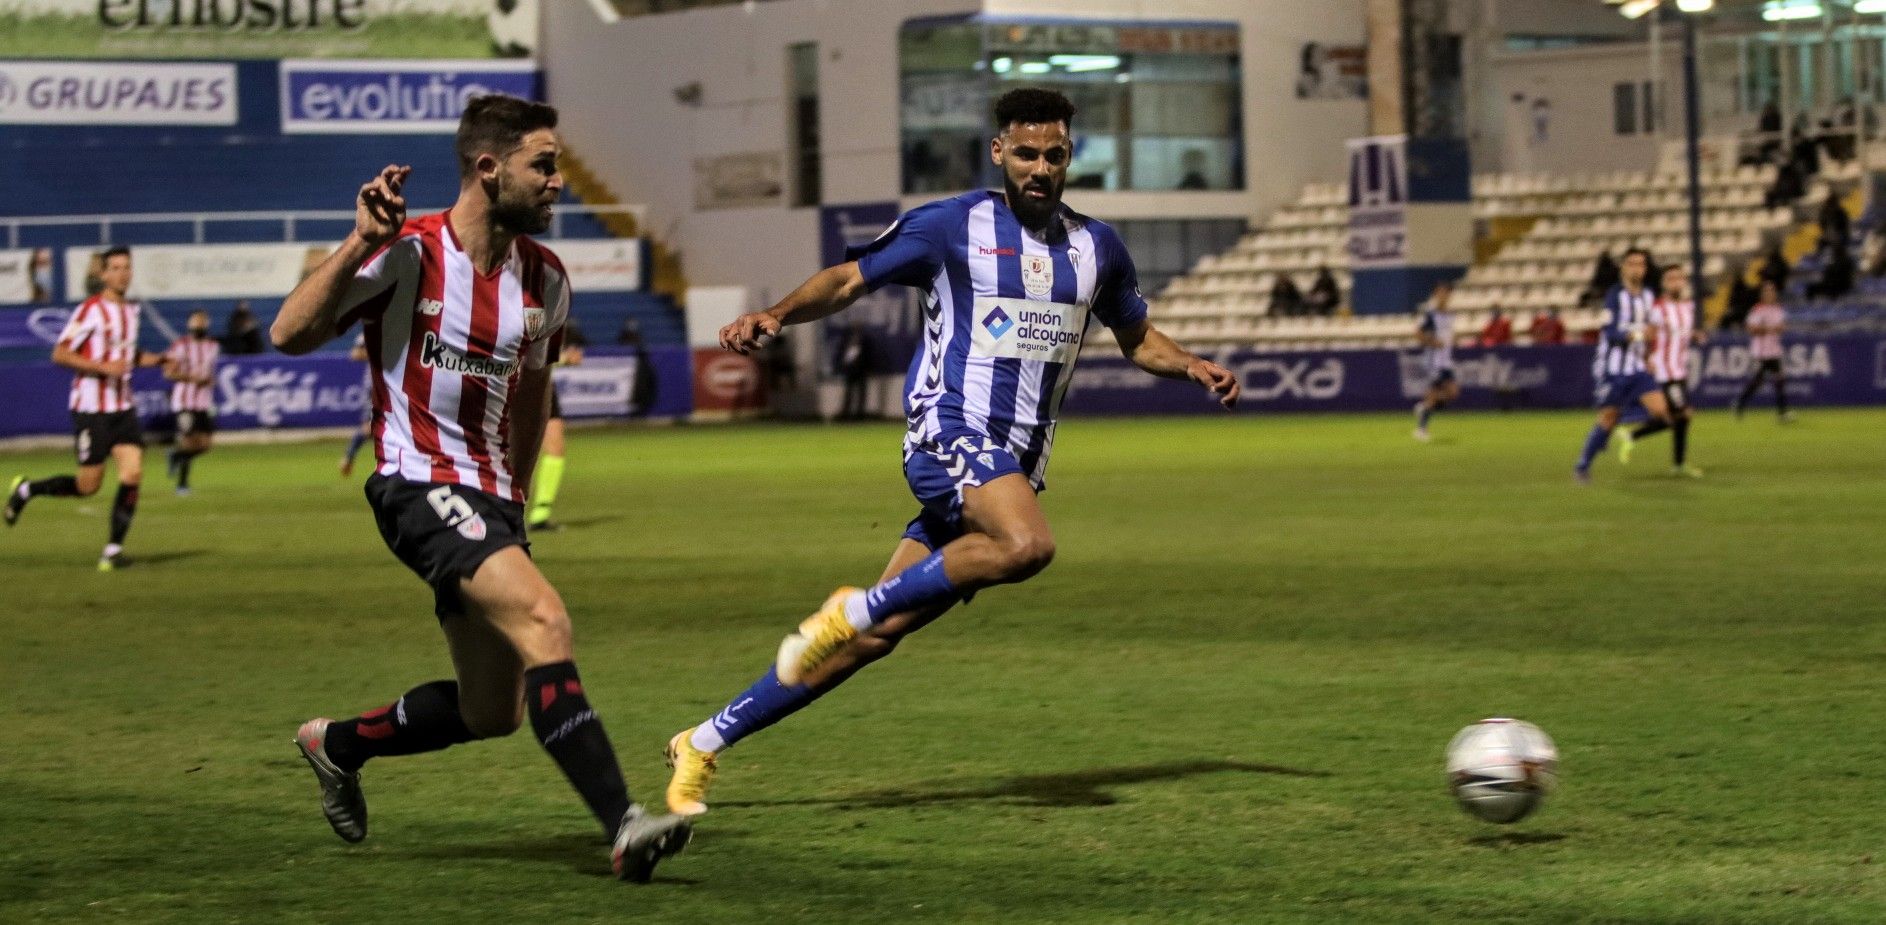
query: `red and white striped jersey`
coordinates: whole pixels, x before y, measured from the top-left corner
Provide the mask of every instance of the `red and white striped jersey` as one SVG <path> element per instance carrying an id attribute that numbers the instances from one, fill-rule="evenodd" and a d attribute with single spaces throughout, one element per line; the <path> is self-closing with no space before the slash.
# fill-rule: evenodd
<path id="1" fill-rule="evenodd" d="M 1773 328 L 1785 326 L 1786 313 L 1782 305 L 1769 303 L 1755 306 L 1748 314 L 1745 323 L 1750 328 L 1758 327 Z M 1782 355 L 1781 333 L 1777 332 L 1750 336 L 1750 355 L 1757 360 L 1779 359 Z"/>
<path id="2" fill-rule="evenodd" d="M 525 237 L 518 236 L 505 260 L 491 274 L 481 274 L 459 244 L 446 212 L 409 220 L 397 239 L 364 263 L 347 290 L 338 327 L 343 331 L 357 319 L 363 322 L 372 380 L 372 425 L 380 474 L 416 481 L 459 484 L 522 503 L 528 486 L 515 483 L 511 467 L 511 401 L 524 370 L 544 369 L 558 357 L 571 294 L 563 265 L 547 248 Z"/>
<path id="3" fill-rule="evenodd" d="M 213 378 L 220 352 L 218 341 L 207 337 L 199 338 L 186 336 L 175 341 L 165 353 L 166 359 L 176 365 L 177 373 L 189 379 Z M 190 411 L 210 411 L 213 406 L 213 386 L 186 381 L 174 381 L 170 394 L 170 407 L 173 412 Z"/>
<path id="4" fill-rule="evenodd" d="M 1689 374 L 1689 352 L 1695 328 L 1695 303 L 1691 301 L 1676 301 L 1659 299 L 1654 305 L 1651 312 L 1650 323 L 1654 333 L 1653 345 L 1648 360 L 1649 370 L 1659 383 L 1668 383 L 1687 379 Z"/>
<path id="5" fill-rule="evenodd" d="M 137 303 L 122 304 L 94 295 L 82 303 L 74 312 L 58 339 L 59 344 L 93 362 L 123 362 L 128 369 L 124 376 L 104 376 L 75 372 L 70 390 L 68 408 L 75 413 L 114 413 L 135 409 L 128 370 L 135 365 L 138 348 L 140 307 Z"/>

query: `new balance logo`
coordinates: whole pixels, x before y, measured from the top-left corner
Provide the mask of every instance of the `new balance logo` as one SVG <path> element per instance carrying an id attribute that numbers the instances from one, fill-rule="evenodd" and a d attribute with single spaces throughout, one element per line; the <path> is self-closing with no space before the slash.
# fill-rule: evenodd
<path id="1" fill-rule="evenodd" d="M 993 337 L 999 339 L 1015 326 L 1013 320 L 998 306 L 989 312 L 981 322 Z"/>
<path id="2" fill-rule="evenodd" d="M 440 300 L 423 298 L 418 301 L 418 310 L 420 314 L 427 316 L 438 316 L 442 314 L 444 309 L 444 303 Z"/>
<path id="3" fill-rule="evenodd" d="M 432 332 L 427 332 L 422 343 L 421 365 L 452 373 L 491 378 L 507 378 L 517 370 L 518 364 L 515 360 L 506 362 L 493 358 L 467 356 L 442 341 Z"/>

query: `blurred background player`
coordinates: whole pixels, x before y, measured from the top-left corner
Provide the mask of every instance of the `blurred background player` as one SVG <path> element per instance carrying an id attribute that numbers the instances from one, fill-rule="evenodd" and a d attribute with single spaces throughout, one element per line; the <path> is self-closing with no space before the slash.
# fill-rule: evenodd
<path id="1" fill-rule="evenodd" d="M 1786 311 L 1781 303 L 1779 287 L 1773 281 L 1764 281 L 1761 290 L 1761 301 L 1750 311 L 1745 323 L 1749 338 L 1749 355 L 1758 365 L 1732 407 L 1738 420 L 1764 381 L 1773 381 L 1778 419 L 1784 423 L 1794 420 L 1788 405 L 1781 338 L 1786 328 Z"/>
<path id="2" fill-rule="evenodd" d="M 4 508 L 4 521 L 9 527 L 15 525 L 29 500 L 35 497 L 89 497 L 101 487 L 106 460 L 116 463 L 119 484 L 110 515 L 109 539 L 98 562 L 99 571 L 110 571 L 129 564 L 122 547 L 136 511 L 141 479 L 143 440 L 130 382 L 132 370 L 138 366 L 154 367 L 164 363 L 163 355 L 138 348 L 140 307 L 125 297 L 132 278 L 132 259 L 128 247 L 112 247 L 101 254 L 98 275 L 100 290 L 77 308 L 55 344 L 51 360 L 74 373 L 67 403 L 72 417 L 78 470 L 75 475 L 60 475 L 29 482 L 23 475 L 13 479 Z"/>
<path id="3" fill-rule="evenodd" d="M 1588 484 L 1590 466 L 1604 449 L 1624 410 L 1641 404 L 1653 420 L 1668 424 L 1668 408 L 1654 378 L 1647 372 L 1644 349 L 1649 333 L 1655 295 L 1645 285 L 1651 260 L 1648 251 L 1634 247 L 1626 252 L 1620 263 L 1621 281 L 1604 296 L 1604 322 L 1600 331 L 1593 371 L 1599 408 L 1598 419 L 1590 431 L 1574 470 L 1575 480 Z"/>
<path id="4" fill-rule="evenodd" d="M 1428 425 L 1432 414 L 1458 398 L 1459 387 L 1452 359 L 1453 343 L 1453 317 L 1449 309 L 1452 290 L 1452 283 L 1444 282 L 1435 285 L 1429 307 L 1422 314 L 1415 336 L 1423 349 L 1424 368 L 1429 380 L 1426 396 L 1415 405 L 1416 428 L 1413 435 L 1416 440 L 1427 442 L 1430 438 Z"/>
<path id="5" fill-rule="evenodd" d="M 167 457 L 168 469 L 176 485 L 176 493 L 180 496 L 190 495 L 189 482 L 193 460 L 211 449 L 215 427 L 213 400 L 214 378 L 221 347 L 210 335 L 210 321 L 207 311 L 197 310 L 187 319 L 187 335 L 175 341 L 165 354 L 164 375 L 173 382 L 169 402 L 176 422 L 176 444 Z"/>
<path id="6" fill-rule="evenodd" d="M 1672 432 L 1673 475 L 1700 479 L 1702 470 L 1687 464 L 1688 438 L 1692 417 L 1688 388 L 1690 346 L 1704 342 L 1705 336 L 1695 325 L 1695 304 L 1688 294 L 1688 271 L 1679 264 L 1663 269 L 1661 295 L 1653 305 L 1650 323 L 1649 371 L 1658 383 L 1669 413 L 1668 421 L 1652 419 L 1622 431 L 1619 447 L 1620 461 L 1628 465 L 1637 439 L 1667 430 Z"/>
<path id="7" fill-rule="evenodd" d="M 871 244 L 847 251 L 849 261 L 819 272 L 770 310 L 742 315 L 721 330 L 721 345 L 746 355 L 784 326 L 828 317 L 882 286 L 897 283 L 925 290 L 925 337 L 907 378 L 904 471 L 921 511 L 907 526 L 878 584 L 867 590 L 841 587 L 780 643 L 773 667 L 721 712 L 671 738 L 665 754 L 675 771 L 667 795 L 671 812 L 699 815 L 721 751 L 797 711 L 896 647 L 900 641 L 983 588 L 1028 580 L 1052 561 L 1055 543 L 1039 503 L 1061 395 L 1073 371 L 1083 333 L 1095 317 L 1114 331 L 1123 354 L 1142 370 L 1161 377 L 1194 381 L 1231 408 L 1240 394 L 1236 377 L 1225 368 L 1188 352 L 1149 324 L 1133 261 L 1113 228 L 1064 207 L 1061 200 L 1072 150 L 1073 104 L 1059 92 L 1030 88 L 1011 91 L 997 100 L 990 158 L 1003 171 L 1003 191 L 980 190 L 912 209 Z"/>
<path id="8" fill-rule="evenodd" d="M 359 451 L 372 436 L 372 426 L 374 407 L 372 368 L 368 367 L 364 373 L 363 404 L 360 424 L 350 439 L 339 466 L 341 477 L 351 476 Z M 350 350 L 350 359 L 365 363 L 368 359 L 365 334 L 357 336 Z"/>
<path id="9" fill-rule="evenodd" d="M 303 724 L 293 740 L 321 784 L 323 811 L 336 834 L 350 843 L 366 838 L 368 818 L 358 772 L 374 757 L 413 755 L 514 732 L 527 718 L 537 738 L 614 842 L 610 861 L 619 878 L 646 882 L 659 860 L 684 848 L 690 829 L 685 818 L 647 812 L 631 801 L 612 747 L 573 664 L 570 620 L 561 598 L 528 557 L 523 502 L 548 412 L 551 372 L 570 303 L 568 278 L 556 256 L 526 236 L 547 230 L 563 183 L 556 109 L 503 95 L 472 98 L 461 117 L 455 142 L 460 179 L 458 198 L 450 210 L 407 222 L 401 189 L 412 169 L 390 165 L 357 193 L 355 227 L 343 243 L 289 294 L 271 328 L 275 346 L 291 356 L 310 353 L 358 320 L 365 328 L 374 380 L 376 471 L 364 488 L 387 548 L 433 589 L 436 615 L 448 642 L 457 678 L 423 683 L 386 706 L 340 722 L 318 717 Z"/>
<path id="10" fill-rule="evenodd" d="M 532 500 L 527 519 L 527 526 L 534 530 L 556 531 L 562 527 L 553 520 L 553 510 L 565 469 L 565 424 L 553 378 L 551 388 L 549 417 L 546 424 L 541 453 L 532 488 Z M 572 366 L 581 365 L 586 344 L 579 329 L 573 324 L 567 324 L 559 364 Z"/>

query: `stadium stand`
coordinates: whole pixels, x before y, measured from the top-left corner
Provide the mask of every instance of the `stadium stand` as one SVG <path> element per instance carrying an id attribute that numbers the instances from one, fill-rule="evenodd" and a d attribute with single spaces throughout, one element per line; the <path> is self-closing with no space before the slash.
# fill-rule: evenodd
<path id="1" fill-rule="evenodd" d="M 1504 308 L 1523 337 L 1534 313 L 1556 308 L 1574 338 L 1600 323 L 1587 292 L 1597 256 L 1641 245 L 1665 260 L 1686 260 L 1689 249 L 1686 177 L 1671 173 L 1621 171 L 1598 175 L 1485 174 L 1474 178 L 1474 214 L 1481 227 L 1518 228 L 1475 265 L 1455 289 L 1456 331 L 1479 331 L 1493 308 Z M 1408 347 L 1416 320 L 1412 315 L 1356 313 L 1348 303 L 1352 281 L 1347 269 L 1348 211 L 1343 184 L 1310 184 L 1295 203 L 1281 209 L 1227 252 L 1206 257 L 1157 296 L 1151 311 L 1162 328 L 1189 342 L 1274 349 Z M 1825 198 L 1853 185 L 1862 173 L 1857 162 L 1830 163 L 1799 201 L 1768 207 L 1777 172 L 1773 165 L 1708 169 L 1703 176 L 1705 277 L 1722 279 L 1790 236 Z M 1329 267 L 1343 290 L 1345 305 L 1332 316 L 1284 317 L 1272 310 L 1270 292 L 1281 275 L 1307 291 L 1319 267 Z M 1105 331 L 1089 342 L 1093 349 L 1112 349 Z"/>

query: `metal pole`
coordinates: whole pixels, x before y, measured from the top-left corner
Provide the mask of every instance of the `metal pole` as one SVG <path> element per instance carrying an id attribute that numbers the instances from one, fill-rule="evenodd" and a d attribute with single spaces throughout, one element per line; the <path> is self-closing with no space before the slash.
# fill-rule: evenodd
<path id="1" fill-rule="evenodd" d="M 1651 101 L 1649 105 L 1651 116 L 1650 132 L 1658 144 L 1661 158 L 1661 144 L 1663 140 L 1663 102 L 1664 96 L 1662 65 L 1662 31 L 1663 7 L 1659 6 L 1651 10 L 1649 17 L 1650 67 L 1650 83 Z"/>
<path id="2" fill-rule="evenodd" d="M 1703 199 L 1700 176 L 1700 98 L 1697 68 L 1697 29 L 1695 15 L 1685 15 L 1683 35 L 1684 86 L 1686 105 L 1685 121 L 1689 193 L 1690 251 L 1693 300 L 1700 305 L 1703 298 Z"/>

